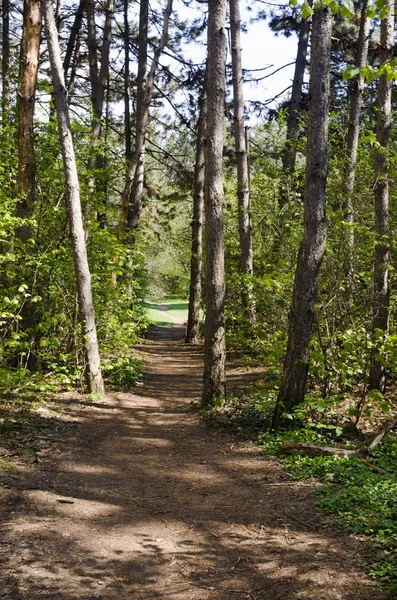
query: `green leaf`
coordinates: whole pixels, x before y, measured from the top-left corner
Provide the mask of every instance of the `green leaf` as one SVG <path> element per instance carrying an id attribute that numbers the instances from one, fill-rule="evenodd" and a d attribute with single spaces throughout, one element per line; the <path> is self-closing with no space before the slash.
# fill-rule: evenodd
<path id="1" fill-rule="evenodd" d="M 346 18 L 351 19 L 355 16 L 354 9 L 353 10 L 348 6 L 345 4 L 344 4 L 341 9 L 341 15 Z"/>
<path id="2" fill-rule="evenodd" d="M 389 10 L 387 6 L 385 6 L 385 7 L 381 9 L 379 13 L 379 17 L 381 20 L 385 19 L 388 14 L 389 14 Z"/>
<path id="3" fill-rule="evenodd" d="M 346 68 L 343 73 L 343 80 L 346 81 L 351 79 L 360 73 L 360 69 L 358 67 L 351 65 Z"/>
<path id="4" fill-rule="evenodd" d="M 367 398 L 370 399 L 377 401 L 382 401 L 383 399 L 383 395 L 381 391 L 376 389 L 372 389 L 367 395 Z"/>
<path id="5" fill-rule="evenodd" d="M 296 7 L 298 3 L 297 0 L 289 0 L 289 6 L 294 7 Z"/>
<path id="6" fill-rule="evenodd" d="M 329 6 L 332 14 L 338 14 L 340 10 L 339 3 L 338 4 L 337 0 L 331 0 Z"/>
<path id="7" fill-rule="evenodd" d="M 367 84 L 371 84 L 376 78 L 377 77 L 377 73 L 376 70 L 369 66 L 366 66 L 362 71 L 362 73 L 366 80 Z"/>
<path id="8" fill-rule="evenodd" d="M 368 8 L 367 9 L 365 15 L 366 18 L 374 19 L 376 16 L 376 12 L 375 8 L 371 7 L 370 7 Z"/>
<path id="9" fill-rule="evenodd" d="M 306 19 L 315 12 L 313 10 L 306 1 L 304 2 L 302 6 L 302 16 L 305 20 Z"/>

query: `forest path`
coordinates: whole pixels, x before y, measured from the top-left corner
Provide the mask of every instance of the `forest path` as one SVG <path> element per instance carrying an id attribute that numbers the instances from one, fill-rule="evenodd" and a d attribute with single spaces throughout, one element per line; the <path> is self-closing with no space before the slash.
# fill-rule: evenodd
<path id="1" fill-rule="evenodd" d="M 147 359 L 143 385 L 130 393 L 113 393 L 97 404 L 70 400 L 64 412 L 69 421 L 56 424 L 45 435 L 58 449 L 42 459 L 35 469 L 3 476 L 1 523 L 0 540 L 0 599 L 5 600 L 299 600 L 379 600 L 387 597 L 367 579 L 360 568 L 360 544 L 350 536 L 337 531 L 314 509 L 315 485 L 290 481 L 277 462 L 267 460 L 248 443 L 236 441 L 229 433 L 205 427 L 190 402 L 199 396 L 202 376 L 202 349 L 182 343 L 183 328 L 152 329 L 152 344 L 142 347 Z M 241 377 L 235 370 L 229 381 Z"/>

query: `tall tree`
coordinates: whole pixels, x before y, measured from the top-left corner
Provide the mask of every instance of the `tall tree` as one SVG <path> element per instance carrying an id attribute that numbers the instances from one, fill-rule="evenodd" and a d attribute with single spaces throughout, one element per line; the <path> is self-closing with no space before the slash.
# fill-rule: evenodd
<path id="1" fill-rule="evenodd" d="M 374 275 L 373 318 L 372 325 L 374 339 L 381 333 L 387 335 L 389 328 L 389 318 L 390 292 L 388 276 L 390 254 L 389 221 L 388 217 L 389 209 L 389 146 L 391 119 L 392 80 L 388 80 L 387 74 L 382 74 L 379 79 L 377 98 L 377 128 L 376 132 L 377 144 L 375 151 L 375 186 L 374 190 L 375 208 L 375 232 Z M 380 59 L 381 63 L 385 64 L 393 58 L 394 42 L 394 0 L 388 0 L 388 13 L 381 23 L 380 46 L 381 44 Z M 386 382 L 384 364 L 373 354 L 369 377 L 369 388 L 384 391 Z"/>
<path id="2" fill-rule="evenodd" d="M 18 139 L 19 173 L 18 177 L 19 199 L 17 207 L 17 216 L 23 218 L 29 218 L 33 212 L 35 196 L 36 165 L 34 143 L 34 113 L 36 93 L 41 27 L 41 15 L 40 0 L 25 0 L 24 5 L 22 42 L 21 53 L 21 66 L 18 93 Z M 23 225 L 17 229 L 17 235 L 23 239 L 29 238 L 31 234 L 30 227 Z"/>
<path id="3" fill-rule="evenodd" d="M 130 33 L 128 9 L 129 7 L 129 0 L 124 0 L 123 8 L 124 28 L 124 112 L 125 134 L 125 152 L 126 164 L 130 165 L 132 158 L 132 134 L 131 127 L 130 104 L 130 59 L 129 55 L 130 49 Z"/>
<path id="4" fill-rule="evenodd" d="M 282 157 L 283 170 L 281 192 L 279 198 L 279 204 L 281 208 L 289 201 L 290 193 L 291 179 L 295 170 L 298 136 L 299 138 L 299 121 L 302 111 L 302 94 L 307 57 L 307 53 L 311 23 L 309 18 L 302 18 L 299 27 L 297 53 L 290 101 L 288 110 L 287 123 L 286 142 Z M 309 0 L 308 5 L 312 6 L 313 1 Z"/>
<path id="5" fill-rule="evenodd" d="M 66 49 L 65 57 L 63 62 L 64 76 L 68 91 L 70 94 L 74 79 L 73 72 L 75 69 L 75 63 L 77 58 L 80 39 L 80 34 L 85 8 L 86 4 L 86 0 L 80 0 L 75 16 L 68 41 Z M 68 73 L 70 69 L 72 73 Z"/>
<path id="6" fill-rule="evenodd" d="M 2 115 L 3 121 L 8 112 L 9 106 L 10 84 L 10 41 L 9 22 L 10 4 L 9 0 L 2 0 Z"/>
<path id="7" fill-rule="evenodd" d="M 202 95 L 200 101 L 200 109 L 197 127 L 196 154 L 195 161 L 193 201 L 192 238 L 190 274 L 190 284 L 189 301 L 188 320 L 185 340 L 188 343 L 197 343 L 200 335 L 199 329 L 200 313 L 202 265 L 202 237 L 204 202 L 205 164 L 205 143 L 207 112 L 206 85 L 206 78 L 205 78 Z"/>
<path id="8" fill-rule="evenodd" d="M 148 20 L 148 0 L 141 0 L 140 9 L 138 66 L 136 115 L 135 144 L 132 162 L 129 166 L 122 195 L 122 210 L 124 222 L 130 234 L 130 242 L 134 237 L 133 231 L 138 227 L 141 213 L 141 202 L 144 180 L 144 166 L 146 133 L 155 76 L 161 54 L 168 42 L 168 32 L 173 0 L 167 0 L 163 21 L 162 34 L 159 42 L 155 50 L 149 71 L 147 71 Z"/>
<path id="9" fill-rule="evenodd" d="M 207 113 L 205 159 L 205 212 L 206 260 L 205 303 L 206 313 L 205 326 L 204 377 L 202 407 L 212 406 L 216 398 L 225 395 L 225 338 L 224 309 L 225 291 L 224 268 L 223 217 L 224 194 L 223 189 L 223 125 L 225 90 L 226 36 L 225 24 L 227 0 L 208 0 L 208 37 L 207 46 L 208 50 L 207 69 Z"/>
<path id="10" fill-rule="evenodd" d="M 57 115 L 59 136 L 62 153 L 64 168 L 66 202 L 68 212 L 75 269 L 78 298 L 86 360 L 86 379 L 89 392 L 103 394 L 104 388 L 101 372 L 91 285 L 91 278 L 87 256 L 81 209 L 79 183 L 68 109 L 67 94 L 62 66 L 58 36 L 54 15 L 52 0 L 42 0 L 42 8 L 45 20 L 45 26 L 51 69 L 55 103 Z"/>
<path id="11" fill-rule="evenodd" d="M 234 116 L 234 131 L 237 171 L 238 199 L 238 214 L 240 249 L 240 264 L 242 273 L 246 276 L 253 276 L 253 258 L 250 191 L 249 180 L 249 165 L 248 150 L 246 146 L 246 140 L 244 120 L 243 78 L 241 54 L 241 24 L 239 0 L 229 0 L 230 12 L 231 45 L 232 61 L 233 98 Z M 243 300 L 245 311 L 250 322 L 255 322 L 255 310 L 251 283 L 245 282 L 243 292 Z"/>
<path id="12" fill-rule="evenodd" d="M 364 0 L 362 8 L 355 66 L 358 72 L 351 81 L 349 87 L 349 111 L 348 132 L 346 152 L 346 159 L 344 173 L 343 206 L 344 217 L 349 227 L 346 240 L 348 249 L 347 266 L 346 271 L 350 289 L 354 287 L 354 269 L 353 265 L 354 243 L 354 213 L 353 198 L 355 182 L 356 168 L 360 126 L 360 120 L 362 101 L 364 86 L 364 78 L 361 72 L 367 63 L 370 23 L 371 19 L 367 15 L 367 8 L 372 5 L 372 0 Z"/>
<path id="13" fill-rule="evenodd" d="M 330 61 L 332 22 L 332 16 L 328 7 L 322 6 L 314 10 L 313 20 L 310 83 L 310 105 L 308 127 L 306 177 L 304 200 L 304 237 L 299 251 L 289 321 L 288 343 L 284 365 L 284 372 L 273 420 L 273 427 L 278 428 L 283 411 L 288 411 L 304 400 L 308 372 L 309 350 L 314 314 L 314 305 L 317 289 L 317 279 L 324 253 L 326 241 L 326 225 L 325 202 L 328 162 L 328 116 L 330 93 Z"/>
<path id="14" fill-rule="evenodd" d="M 114 0 L 106 0 L 105 19 L 103 34 L 100 67 L 97 65 L 99 64 L 97 49 L 98 45 L 96 33 L 95 11 L 94 0 L 86 0 L 87 26 L 87 32 L 89 63 L 89 68 L 91 88 L 91 101 L 93 109 L 93 117 L 92 127 L 94 144 L 97 144 L 101 134 L 102 124 L 102 117 L 108 77 L 110 53 L 110 49 L 112 34 L 112 24 L 114 9 Z"/>

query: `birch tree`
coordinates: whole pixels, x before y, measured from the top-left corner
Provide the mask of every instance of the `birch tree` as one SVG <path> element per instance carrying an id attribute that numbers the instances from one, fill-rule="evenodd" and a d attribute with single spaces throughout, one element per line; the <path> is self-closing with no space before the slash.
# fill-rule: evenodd
<path id="1" fill-rule="evenodd" d="M 308 372 L 309 350 L 311 334 L 314 317 L 314 305 L 317 289 L 317 279 L 324 253 L 326 241 L 326 225 L 325 202 L 328 162 L 328 117 L 330 94 L 330 61 L 332 22 L 332 16 L 328 7 L 322 6 L 314 10 L 313 20 L 310 83 L 310 104 L 308 128 L 306 177 L 304 199 L 304 236 L 299 252 L 294 284 L 289 320 L 288 342 L 284 366 L 283 378 L 273 419 L 273 427 L 278 428 L 283 411 L 289 411 L 304 400 Z"/>
<path id="2" fill-rule="evenodd" d="M 225 338 L 224 309 L 225 291 L 224 268 L 223 217 L 224 194 L 223 189 L 223 126 L 225 91 L 226 35 L 225 23 L 227 0 L 208 0 L 208 18 L 207 111 L 205 158 L 205 204 L 206 266 L 205 303 L 206 310 L 205 329 L 204 380 L 202 400 L 202 407 L 212 406 L 216 398 L 225 395 Z"/>
<path id="3" fill-rule="evenodd" d="M 52 4 L 52 0 L 42 0 L 42 6 L 45 22 L 45 29 L 51 68 L 59 135 L 64 167 L 65 191 L 75 269 L 79 308 L 82 327 L 83 339 L 86 357 L 86 379 L 89 392 L 103 395 L 104 389 L 101 370 L 91 286 L 91 278 L 88 263 L 82 217 L 79 184 L 72 134 L 71 132 L 66 89 L 62 65 L 57 31 Z"/>

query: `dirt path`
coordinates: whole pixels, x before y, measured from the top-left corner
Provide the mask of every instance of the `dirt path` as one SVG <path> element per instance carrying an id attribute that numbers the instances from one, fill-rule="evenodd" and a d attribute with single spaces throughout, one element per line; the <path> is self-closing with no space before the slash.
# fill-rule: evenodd
<path id="1" fill-rule="evenodd" d="M 292 483 L 277 463 L 266 460 L 247 443 L 238 443 L 227 433 L 206 428 L 189 402 L 199 396 L 202 369 L 200 349 L 183 345 L 181 327 L 153 331 L 154 343 L 146 347 L 147 365 L 144 384 L 131 393 L 117 393 L 96 404 L 71 401 L 67 408 L 70 422 L 56 425 L 45 435 L 53 450 L 34 470 L 1 476 L 0 492 L 3 500 L 0 539 L 0 599 L 5 600 L 265 600 L 380 600 L 386 598 L 364 575 L 360 567 L 360 544 L 351 537 L 337 532 L 312 508 L 316 490 L 311 484 Z"/>
<path id="2" fill-rule="evenodd" d="M 167 312 L 167 315 L 174 324 L 179 325 L 183 325 L 187 320 L 187 313 L 186 316 L 176 316 L 172 315 L 169 311 L 169 307 L 173 305 L 167 305 L 165 304 L 160 306 L 161 311 Z"/>

